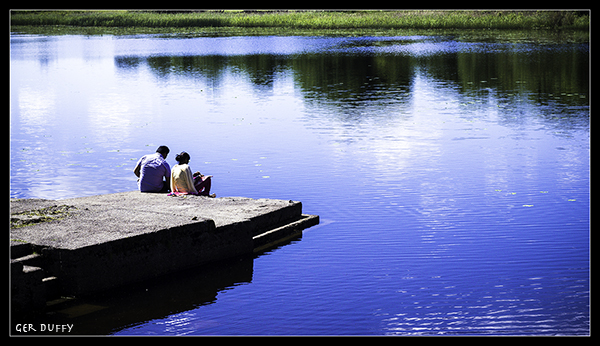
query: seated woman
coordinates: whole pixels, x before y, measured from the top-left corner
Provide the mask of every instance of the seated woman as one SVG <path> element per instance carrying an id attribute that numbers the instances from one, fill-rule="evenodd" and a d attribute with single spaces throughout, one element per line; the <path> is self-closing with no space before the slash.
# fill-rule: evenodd
<path id="1" fill-rule="evenodd" d="M 211 182 L 211 176 L 206 176 L 202 175 L 198 172 L 192 174 L 188 164 L 190 159 L 189 153 L 182 152 L 175 157 L 178 164 L 171 169 L 170 187 L 171 186 L 172 195 L 189 194 L 207 196 L 214 198 L 216 194 L 210 194 Z"/>

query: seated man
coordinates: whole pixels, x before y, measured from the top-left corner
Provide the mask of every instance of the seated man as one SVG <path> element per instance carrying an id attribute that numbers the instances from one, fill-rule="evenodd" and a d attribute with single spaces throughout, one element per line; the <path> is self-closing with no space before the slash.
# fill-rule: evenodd
<path id="1" fill-rule="evenodd" d="M 141 192 L 169 192 L 171 171 L 169 164 L 165 161 L 170 150 L 167 146 L 159 146 L 156 151 L 156 153 L 143 156 L 137 163 L 136 167 L 134 169 L 134 174 L 139 177 L 138 182 L 138 187 Z M 163 182 L 163 176 L 165 179 Z"/>

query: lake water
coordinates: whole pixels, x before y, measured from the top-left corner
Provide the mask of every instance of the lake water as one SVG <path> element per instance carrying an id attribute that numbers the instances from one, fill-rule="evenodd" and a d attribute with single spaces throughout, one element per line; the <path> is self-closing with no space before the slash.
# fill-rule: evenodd
<path id="1" fill-rule="evenodd" d="M 450 36 L 362 37 L 195 37 L 171 35 L 93 36 L 52 36 L 11 34 L 10 42 L 10 196 L 18 198 L 67 198 L 135 190 L 137 178 L 131 173 L 137 160 L 163 143 L 172 149 L 167 161 L 173 166 L 175 154 L 185 149 L 191 156 L 190 168 L 213 176 L 213 191 L 218 195 L 302 200 L 305 213 L 319 214 L 322 224 L 306 230 L 301 238 L 256 257 L 231 261 L 137 285 L 110 296 L 89 298 L 77 309 L 63 311 L 64 320 L 75 324 L 73 333 L 136 335 L 583 335 L 590 334 L 590 166 L 589 47 L 586 43 L 547 43 L 462 40 Z"/>

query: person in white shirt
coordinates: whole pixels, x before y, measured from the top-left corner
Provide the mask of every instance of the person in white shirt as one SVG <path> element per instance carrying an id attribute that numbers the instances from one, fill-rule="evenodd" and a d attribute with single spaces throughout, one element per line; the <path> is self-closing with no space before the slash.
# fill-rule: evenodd
<path id="1" fill-rule="evenodd" d="M 216 197 L 216 194 L 210 194 L 211 182 L 211 176 L 205 176 L 198 172 L 192 173 L 189 166 L 190 156 L 185 150 L 176 156 L 177 165 L 175 165 L 171 171 L 170 186 L 173 194 L 190 194 L 213 197 Z"/>

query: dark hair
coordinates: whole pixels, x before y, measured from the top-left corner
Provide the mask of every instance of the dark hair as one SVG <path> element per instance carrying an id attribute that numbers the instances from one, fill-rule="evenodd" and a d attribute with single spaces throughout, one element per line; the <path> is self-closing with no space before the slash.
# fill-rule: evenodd
<path id="1" fill-rule="evenodd" d="M 164 156 L 168 155 L 170 151 L 168 147 L 163 145 L 162 145 L 158 147 L 156 151 L 157 152 L 164 155 Z"/>
<path id="2" fill-rule="evenodd" d="M 176 161 L 181 164 L 186 163 L 188 163 L 190 159 L 190 155 L 186 152 L 184 151 L 182 152 L 175 157 Z"/>

